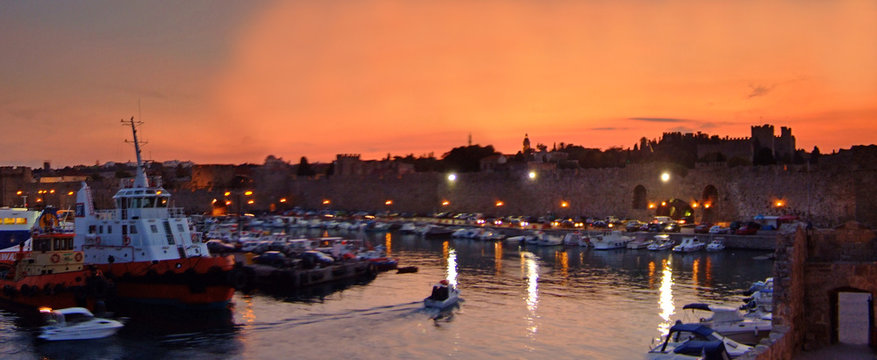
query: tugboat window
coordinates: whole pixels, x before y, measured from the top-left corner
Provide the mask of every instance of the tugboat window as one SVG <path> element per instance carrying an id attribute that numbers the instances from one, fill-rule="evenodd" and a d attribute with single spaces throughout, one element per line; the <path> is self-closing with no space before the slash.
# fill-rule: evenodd
<path id="1" fill-rule="evenodd" d="M 129 230 L 131 234 L 137 234 L 137 229 L 136 225 L 132 224 L 129 226 Z"/>

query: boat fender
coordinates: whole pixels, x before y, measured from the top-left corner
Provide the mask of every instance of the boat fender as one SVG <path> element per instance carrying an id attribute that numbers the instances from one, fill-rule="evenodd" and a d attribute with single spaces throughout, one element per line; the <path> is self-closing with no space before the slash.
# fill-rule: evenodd
<path id="1" fill-rule="evenodd" d="M 52 263 L 58 263 L 60 260 L 60 255 L 56 253 L 52 255 L 51 255 L 50 259 Z"/>

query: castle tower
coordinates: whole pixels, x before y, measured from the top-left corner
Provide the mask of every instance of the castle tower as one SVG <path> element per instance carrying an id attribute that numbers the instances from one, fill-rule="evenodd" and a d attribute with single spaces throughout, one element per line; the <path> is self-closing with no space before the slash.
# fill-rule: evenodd
<path id="1" fill-rule="evenodd" d="M 530 141 L 528 137 L 528 134 L 525 133 L 525 137 L 523 141 L 523 146 L 522 153 L 525 153 L 532 152 L 532 149 L 530 145 Z"/>

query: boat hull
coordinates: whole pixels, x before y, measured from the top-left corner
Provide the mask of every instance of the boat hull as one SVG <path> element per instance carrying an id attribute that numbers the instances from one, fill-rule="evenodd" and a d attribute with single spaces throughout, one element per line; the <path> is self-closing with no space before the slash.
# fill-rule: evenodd
<path id="1" fill-rule="evenodd" d="M 111 290 L 112 285 L 103 278 L 93 275 L 88 270 L 55 274 L 28 276 L 17 281 L 5 280 L 0 280 L 0 299 L 17 304 L 29 307 L 44 307 L 61 308 L 77 306 L 92 308 L 96 300 L 105 298 Z"/>
<path id="2" fill-rule="evenodd" d="M 94 265 L 114 281 L 116 288 L 115 296 L 117 300 L 162 305 L 189 307 L 221 308 L 228 305 L 236 288 L 244 288 L 246 279 L 242 271 L 235 267 L 233 257 L 197 257 L 173 260 L 120 263 Z"/>

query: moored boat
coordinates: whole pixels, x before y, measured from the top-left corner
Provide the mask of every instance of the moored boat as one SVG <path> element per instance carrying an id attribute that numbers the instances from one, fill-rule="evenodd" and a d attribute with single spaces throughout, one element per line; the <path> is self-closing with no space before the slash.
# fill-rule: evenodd
<path id="1" fill-rule="evenodd" d="M 205 307 L 225 307 L 235 291 L 233 286 L 243 287 L 246 280 L 243 273 L 236 268 L 232 257 L 212 257 L 199 234 L 194 232 L 188 219 L 180 208 L 171 207 L 171 194 L 163 188 L 159 179 L 148 179 L 142 162 L 134 119 L 124 123 L 130 125 L 133 133 L 137 161 L 136 178 L 124 179 L 121 187 L 114 197 L 115 209 L 98 211 L 94 209 L 90 188 L 84 183 L 77 195 L 75 210 L 75 248 L 83 252 L 85 265 L 92 265 L 115 281 L 117 299 L 165 305 Z"/>
<path id="2" fill-rule="evenodd" d="M 752 347 L 742 344 L 722 335 L 710 328 L 699 324 L 684 324 L 678 322 L 670 328 L 669 333 L 664 337 L 663 341 L 649 351 L 645 359 L 713 359 L 736 358 L 750 351 Z"/>
<path id="3" fill-rule="evenodd" d="M 724 238 L 720 237 L 717 237 L 712 240 L 708 245 L 707 243 L 706 250 L 709 251 L 720 251 L 725 249 Z"/>
<path id="4" fill-rule="evenodd" d="M 696 237 L 687 237 L 683 238 L 679 245 L 677 245 L 671 250 L 674 252 L 694 252 L 699 251 L 704 249 L 706 245 L 705 243 L 701 241 Z"/>
<path id="5" fill-rule="evenodd" d="M 0 253 L 0 299 L 26 306 L 35 307 L 45 306 L 58 307 L 68 307 L 73 306 L 92 307 L 97 299 L 105 298 L 112 290 L 112 283 L 102 276 L 99 271 L 85 268 L 83 264 L 83 252 L 74 250 L 72 233 L 43 232 L 37 228 L 33 234 L 31 250 L 25 251 L 23 244 L 18 251 L 5 251 Z M 43 216 L 51 219 L 54 215 L 46 211 Z"/>
<path id="6" fill-rule="evenodd" d="M 755 312 L 747 314 L 744 314 L 736 308 L 730 307 L 725 307 L 701 303 L 691 303 L 683 306 L 683 310 L 688 310 L 711 313 L 711 316 L 693 316 L 699 320 L 699 324 L 707 326 L 723 335 L 743 344 L 752 345 L 756 344 L 763 338 L 768 336 L 772 328 L 772 317 L 770 313 Z"/>
<path id="7" fill-rule="evenodd" d="M 610 231 L 597 236 L 591 238 L 591 242 L 593 245 L 595 250 L 605 250 L 612 249 L 625 248 L 628 242 L 632 240 L 630 237 L 622 235 L 620 231 Z"/>
<path id="8" fill-rule="evenodd" d="M 670 239 L 669 235 L 665 234 L 659 234 L 654 237 L 652 241 L 647 247 L 648 250 L 653 251 L 659 251 L 672 249 L 676 244 Z"/>

